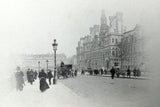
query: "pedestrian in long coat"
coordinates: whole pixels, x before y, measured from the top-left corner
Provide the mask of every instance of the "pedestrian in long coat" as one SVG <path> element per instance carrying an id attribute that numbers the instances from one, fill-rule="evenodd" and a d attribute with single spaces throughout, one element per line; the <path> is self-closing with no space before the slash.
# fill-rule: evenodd
<path id="1" fill-rule="evenodd" d="M 46 81 L 47 75 L 44 71 L 43 68 L 40 73 L 39 71 L 39 76 L 38 76 L 40 79 L 40 88 L 41 92 L 44 92 L 47 88 L 48 90 L 49 86 Z"/>
<path id="2" fill-rule="evenodd" d="M 90 75 L 93 75 L 93 70 L 91 68 L 90 73 Z"/>
<path id="3" fill-rule="evenodd" d="M 15 74 L 17 84 L 16 82 L 16 86 L 17 90 L 23 91 L 21 90 L 23 90 L 24 78 L 23 77 L 24 75 L 22 71 L 17 71 Z"/>
<path id="4" fill-rule="evenodd" d="M 119 78 L 120 73 L 120 69 L 118 68 L 117 67 L 116 72 L 117 78 Z"/>
<path id="5" fill-rule="evenodd" d="M 111 74 L 111 78 L 114 79 L 115 74 L 115 70 L 113 66 L 111 70 L 110 69 Z"/>
<path id="6" fill-rule="evenodd" d="M 38 79 L 37 78 L 37 71 L 35 71 L 34 74 L 34 80 Z"/>
<path id="7" fill-rule="evenodd" d="M 95 75 L 98 75 L 99 73 L 98 69 L 95 69 L 94 71 Z"/>
<path id="8" fill-rule="evenodd" d="M 128 67 L 127 72 L 127 77 L 129 77 L 129 79 L 131 75 L 131 71 Z"/>
<path id="9" fill-rule="evenodd" d="M 27 72 L 27 76 L 28 84 L 30 82 L 29 77 L 30 69 L 28 69 Z"/>
<path id="10" fill-rule="evenodd" d="M 82 68 L 81 75 L 84 75 L 84 70 Z"/>
<path id="11" fill-rule="evenodd" d="M 138 76 L 137 75 L 137 71 L 136 68 L 134 68 L 133 73 L 134 77 Z"/>
<path id="12" fill-rule="evenodd" d="M 75 77 L 77 76 L 77 71 L 76 69 L 74 73 Z"/>
<path id="13" fill-rule="evenodd" d="M 108 70 L 104 69 L 105 75 L 107 75 L 107 71 Z"/>
<path id="14" fill-rule="evenodd" d="M 28 75 L 30 84 L 32 85 L 34 81 L 34 73 L 32 69 L 31 68 L 31 72 L 30 70 Z"/>
<path id="15" fill-rule="evenodd" d="M 51 78 L 53 78 L 52 71 L 50 69 L 49 72 L 46 74 L 48 74 L 49 84 L 50 86 L 51 84 Z"/>
<path id="16" fill-rule="evenodd" d="M 100 72 L 101 70 L 101 75 L 103 75 L 103 69 L 101 67 Z"/>

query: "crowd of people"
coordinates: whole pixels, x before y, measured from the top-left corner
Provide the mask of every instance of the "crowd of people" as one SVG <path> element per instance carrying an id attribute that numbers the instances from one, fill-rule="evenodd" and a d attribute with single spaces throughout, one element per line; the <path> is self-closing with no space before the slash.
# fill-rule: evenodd
<path id="1" fill-rule="evenodd" d="M 43 92 L 49 88 L 49 85 L 51 85 L 52 80 L 51 80 L 53 77 L 52 71 L 48 69 L 47 71 L 46 69 L 46 73 L 44 69 L 40 70 L 42 71 L 36 72 L 38 71 L 31 69 L 29 69 L 25 72 L 21 72 L 23 71 L 19 69 L 21 68 L 18 68 L 16 74 L 15 72 L 16 82 L 16 86 L 17 90 L 18 90 L 22 91 L 25 84 L 25 77 L 24 77 L 26 74 L 26 80 L 32 85 L 37 78 L 39 78 L 39 84 L 40 84 L 39 88 L 41 92 Z M 86 71 L 87 72 L 91 75 L 111 75 L 111 78 L 114 79 L 116 75 L 117 78 L 122 77 L 132 78 L 130 77 L 132 76 L 137 77 L 141 76 L 141 74 L 140 70 L 135 68 L 132 70 L 130 70 L 129 66 L 127 70 L 120 70 L 119 68 L 113 67 L 109 70 L 105 69 L 97 69 L 91 70 L 93 69 L 83 70 L 82 68 L 81 73 L 81 75 L 85 75 Z M 56 70 L 58 71 L 57 76 L 59 80 L 60 76 L 62 76 L 64 78 L 72 77 L 76 77 L 77 76 L 77 72 L 79 72 L 75 69 L 76 70 L 70 69 L 65 69 L 67 68 L 62 66 L 60 70 Z M 53 83 L 54 85 L 54 80 Z M 48 83 L 47 81 L 48 79 Z"/>
<path id="2" fill-rule="evenodd" d="M 43 92 L 49 88 L 49 85 L 51 85 L 53 76 L 52 71 L 48 69 L 47 71 L 46 69 L 46 73 L 44 69 L 40 69 L 42 70 L 38 72 L 35 70 L 31 69 L 27 69 L 26 73 L 25 71 L 23 72 L 22 70 L 18 69 L 16 73 L 15 71 L 16 82 L 16 86 L 17 90 L 22 91 L 25 84 L 25 79 L 29 84 L 33 85 L 34 81 L 38 79 L 36 78 L 39 78 L 39 86 L 40 84 L 39 88 L 41 92 Z M 71 77 L 76 77 L 77 75 L 77 70 L 73 70 L 71 69 L 69 70 L 68 74 L 67 74 L 66 75 L 68 79 L 69 76 Z M 59 74 L 60 73 L 56 74 L 59 75 Z M 66 71 L 64 72 L 66 73 Z M 68 75 L 69 74 L 71 75 L 69 75 Z"/>
<path id="3" fill-rule="evenodd" d="M 142 76 L 141 75 L 141 71 L 140 70 L 135 68 L 132 70 L 128 67 L 128 69 L 126 70 L 120 70 L 119 68 L 113 67 L 109 70 L 105 69 L 100 68 L 102 69 L 91 69 L 91 68 L 87 70 L 83 70 L 82 68 L 81 73 L 81 75 L 84 75 L 86 72 L 90 74 L 91 75 L 111 75 L 111 78 L 114 79 L 115 75 L 117 78 L 122 77 L 126 77 L 131 78 L 131 76 L 136 77 Z"/>

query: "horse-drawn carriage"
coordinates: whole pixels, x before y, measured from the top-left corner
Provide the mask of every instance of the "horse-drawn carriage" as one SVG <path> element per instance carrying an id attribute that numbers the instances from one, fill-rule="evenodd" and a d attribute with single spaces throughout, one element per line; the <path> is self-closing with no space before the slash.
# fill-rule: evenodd
<path id="1" fill-rule="evenodd" d="M 57 71 L 58 69 L 58 74 L 57 75 L 58 79 L 61 77 L 66 78 L 70 77 L 72 74 L 72 65 L 70 64 L 66 64 L 68 65 L 65 65 L 58 67 Z"/>

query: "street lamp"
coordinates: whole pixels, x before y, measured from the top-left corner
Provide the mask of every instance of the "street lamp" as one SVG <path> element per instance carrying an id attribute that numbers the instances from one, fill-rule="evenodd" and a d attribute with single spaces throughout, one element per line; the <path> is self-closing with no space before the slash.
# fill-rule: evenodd
<path id="1" fill-rule="evenodd" d="M 55 61 L 54 65 L 55 63 L 54 68 L 54 73 L 53 84 L 56 84 L 56 52 L 58 44 L 56 43 L 56 39 L 54 39 L 54 43 L 52 44 L 54 53 L 54 63 Z"/>
<path id="2" fill-rule="evenodd" d="M 40 73 L 40 61 L 38 61 L 38 70 Z"/>
<path id="3" fill-rule="evenodd" d="M 46 60 L 46 70 L 48 73 L 48 62 L 50 61 Z"/>

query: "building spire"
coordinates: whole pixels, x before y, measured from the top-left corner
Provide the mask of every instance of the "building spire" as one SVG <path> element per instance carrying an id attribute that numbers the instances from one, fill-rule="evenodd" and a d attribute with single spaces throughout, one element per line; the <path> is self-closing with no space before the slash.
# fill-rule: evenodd
<path id="1" fill-rule="evenodd" d="M 101 25 L 104 24 L 108 25 L 107 24 L 107 20 L 105 14 L 105 10 L 103 9 L 101 13 Z"/>
<path id="2" fill-rule="evenodd" d="M 101 37 L 103 35 L 104 36 L 107 32 L 108 34 L 108 30 L 109 28 L 107 24 L 107 19 L 105 14 L 105 10 L 103 9 L 101 13 L 101 20 L 100 33 Z"/>

